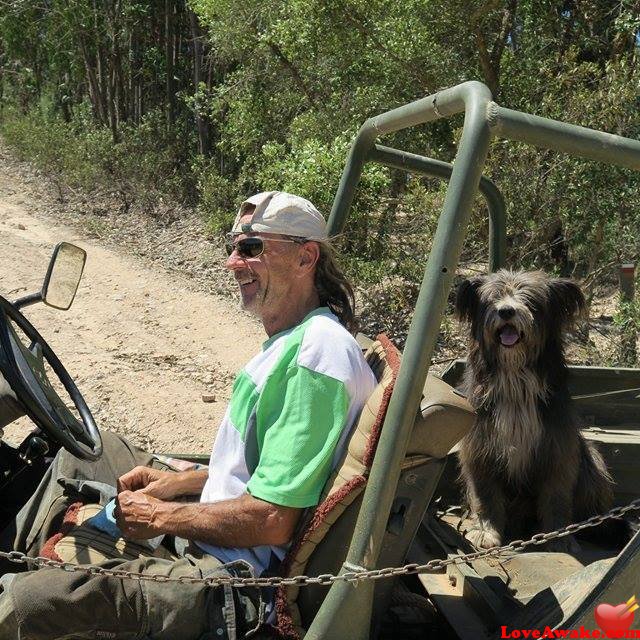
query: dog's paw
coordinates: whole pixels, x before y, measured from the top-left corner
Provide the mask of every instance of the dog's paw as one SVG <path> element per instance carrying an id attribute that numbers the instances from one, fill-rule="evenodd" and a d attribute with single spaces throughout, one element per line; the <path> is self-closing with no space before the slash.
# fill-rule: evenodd
<path id="1" fill-rule="evenodd" d="M 496 546 L 500 546 L 502 542 L 500 534 L 493 527 L 481 526 L 475 526 L 466 533 L 466 538 L 474 547 L 487 549 Z"/>

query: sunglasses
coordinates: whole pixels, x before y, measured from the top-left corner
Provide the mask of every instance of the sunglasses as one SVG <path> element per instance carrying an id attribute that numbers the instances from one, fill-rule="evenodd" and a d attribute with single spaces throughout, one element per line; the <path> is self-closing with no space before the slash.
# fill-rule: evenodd
<path id="1" fill-rule="evenodd" d="M 228 257 L 236 250 L 238 255 L 243 258 L 253 258 L 258 257 L 264 253 L 265 247 L 263 238 L 255 236 L 251 236 L 234 242 L 232 237 L 227 239 L 225 246 Z M 291 239 L 269 238 L 269 242 L 282 242 L 299 244 L 303 244 L 307 240 L 303 239 Z"/>

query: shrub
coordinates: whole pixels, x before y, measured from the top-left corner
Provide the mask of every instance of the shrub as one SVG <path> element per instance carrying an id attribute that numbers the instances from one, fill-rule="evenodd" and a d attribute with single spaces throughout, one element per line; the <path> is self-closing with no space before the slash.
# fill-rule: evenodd
<path id="1" fill-rule="evenodd" d="M 205 221 L 210 232 L 214 234 L 228 232 L 235 217 L 235 201 L 237 197 L 237 191 L 232 181 L 220 175 L 217 168 L 215 160 L 207 159 L 202 156 L 197 156 L 192 165 L 192 169 L 197 188 L 198 198 L 198 208 Z"/>

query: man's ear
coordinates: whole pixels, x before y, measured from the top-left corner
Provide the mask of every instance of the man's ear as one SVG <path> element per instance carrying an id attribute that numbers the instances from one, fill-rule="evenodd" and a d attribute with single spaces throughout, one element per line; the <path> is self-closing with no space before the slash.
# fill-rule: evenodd
<path id="1" fill-rule="evenodd" d="M 550 311 L 560 320 L 564 327 L 569 327 L 577 320 L 583 318 L 586 314 L 586 301 L 580 288 L 574 281 L 564 278 L 556 278 L 549 281 L 548 286 Z"/>
<path id="2" fill-rule="evenodd" d="M 299 265 L 303 273 L 306 273 L 314 268 L 319 259 L 320 253 L 320 249 L 317 242 L 307 242 L 300 246 L 299 261 Z"/>
<path id="3" fill-rule="evenodd" d="M 479 288 L 484 281 L 484 276 L 476 276 L 476 277 L 462 281 L 457 289 L 455 304 L 455 314 L 458 319 L 462 321 L 471 322 L 476 313 L 479 302 Z"/>

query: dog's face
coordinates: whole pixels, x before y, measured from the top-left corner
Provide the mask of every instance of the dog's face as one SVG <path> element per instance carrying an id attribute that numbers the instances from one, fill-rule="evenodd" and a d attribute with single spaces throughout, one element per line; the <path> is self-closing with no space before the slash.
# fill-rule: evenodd
<path id="1" fill-rule="evenodd" d="M 549 278 L 541 272 L 529 272 L 501 270 L 495 273 L 466 280 L 458 288 L 456 303 L 456 313 L 459 318 L 471 324 L 471 338 L 482 346 L 485 352 L 495 354 L 501 361 L 528 361 L 538 357 L 548 339 L 560 340 L 563 332 L 585 308 L 585 300 L 578 286 L 570 280 Z"/>

